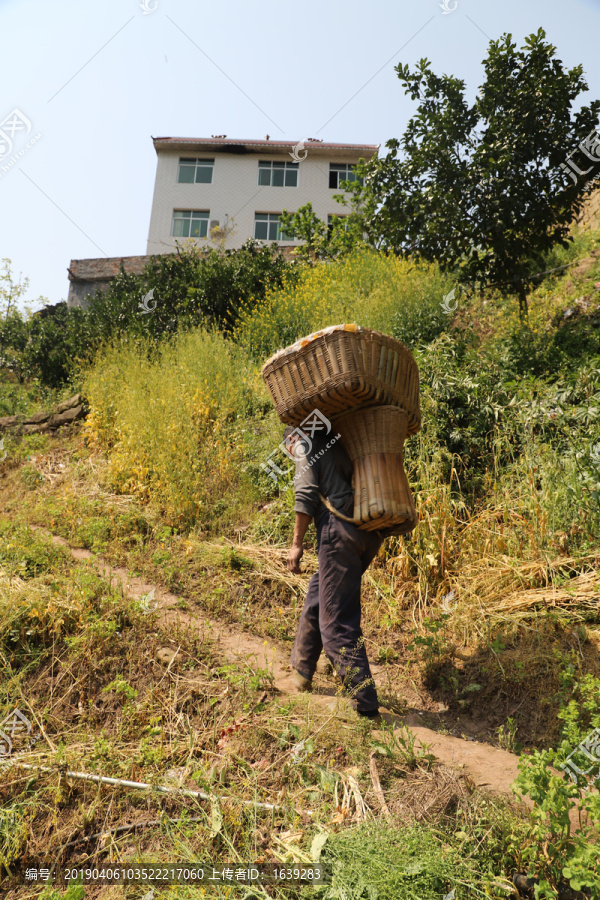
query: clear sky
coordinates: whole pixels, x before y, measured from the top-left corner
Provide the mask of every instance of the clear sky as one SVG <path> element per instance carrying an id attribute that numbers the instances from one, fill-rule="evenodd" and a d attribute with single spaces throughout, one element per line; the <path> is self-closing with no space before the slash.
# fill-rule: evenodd
<path id="1" fill-rule="evenodd" d="M 429 58 L 435 71 L 463 78 L 473 96 L 480 82 L 489 39 L 509 31 L 520 45 L 524 36 L 543 26 L 566 66 L 583 65 L 590 89 L 583 102 L 600 97 L 600 0 L 444 0 L 453 11 L 444 14 L 440 0 L 383 0 L 369 4 L 355 0 L 328 0 L 199 2 L 185 0 L 0 0 L 0 157 L 0 202 L 0 258 L 12 258 L 14 270 L 30 278 L 29 301 L 43 295 L 53 304 L 67 297 L 70 259 L 145 254 L 156 165 L 151 136 L 207 137 L 220 133 L 232 138 L 304 139 L 311 136 L 329 141 L 380 143 L 401 135 L 416 105 L 404 95 L 393 66 Z M 8 117 L 15 135 L 12 149 L 2 142 Z M 4 172 L 3 167 L 25 147 L 25 152 Z M 26 118 L 9 119 L 15 109 Z"/>

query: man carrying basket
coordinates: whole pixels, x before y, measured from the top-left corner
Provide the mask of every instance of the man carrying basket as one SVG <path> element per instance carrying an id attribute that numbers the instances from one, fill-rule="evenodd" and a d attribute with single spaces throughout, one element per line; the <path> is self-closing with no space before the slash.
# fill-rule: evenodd
<path id="1" fill-rule="evenodd" d="M 306 458 L 292 427 L 288 426 L 284 432 L 284 442 L 296 460 L 294 536 L 287 558 L 288 570 L 299 574 L 305 534 L 312 519 L 316 524 L 319 568 L 310 581 L 291 655 L 294 681 L 299 690 L 309 691 L 322 649 L 351 695 L 357 712 L 361 716 L 375 719 L 378 715 L 378 699 L 367 656 L 361 626 L 361 577 L 379 550 L 383 539 L 378 532 L 361 530 L 355 525 L 336 516 L 330 510 L 335 509 L 345 517 L 352 515 L 354 496 L 352 484 L 353 464 L 340 442 L 327 446 L 325 437 L 315 434 L 311 465 L 306 465 Z"/>
<path id="2" fill-rule="evenodd" d="M 378 717 L 378 698 L 368 662 L 361 625 L 361 577 L 381 547 L 383 536 L 408 533 L 416 526 L 417 516 L 404 467 L 403 448 L 407 436 L 417 433 L 421 426 L 418 367 L 409 349 L 393 338 L 351 323 L 325 327 L 275 354 L 262 366 L 262 374 L 281 420 L 289 424 L 283 433 L 288 455 L 296 460 L 294 536 L 287 560 L 288 570 L 298 574 L 306 531 L 312 519 L 316 524 L 319 568 L 310 581 L 291 656 L 294 679 L 299 690 L 309 690 L 322 649 L 351 695 L 358 714 L 370 718 Z M 291 425 L 310 423 L 310 435 L 314 440 L 310 462 L 306 460 L 301 429 Z M 328 441 L 314 421 L 315 417 L 338 433 Z"/>

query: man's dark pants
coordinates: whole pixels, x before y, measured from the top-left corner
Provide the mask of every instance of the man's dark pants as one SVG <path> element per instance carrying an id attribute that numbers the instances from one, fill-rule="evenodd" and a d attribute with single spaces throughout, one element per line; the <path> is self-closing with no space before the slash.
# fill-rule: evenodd
<path id="1" fill-rule="evenodd" d="M 382 537 L 372 532 L 363 531 L 325 511 L 318 523 L 317 532 L 319 569 L 310 582 L 291 656 L 291 664 L 299 673 L 310 680 L 313 676 L 322 648 L 354 700 L 358 712 L 369 712 L 378 710 L 377 694 L 372 678 L 361 629 L 361 608 L 360 597 L 361 577 L 381 547 Z"/>

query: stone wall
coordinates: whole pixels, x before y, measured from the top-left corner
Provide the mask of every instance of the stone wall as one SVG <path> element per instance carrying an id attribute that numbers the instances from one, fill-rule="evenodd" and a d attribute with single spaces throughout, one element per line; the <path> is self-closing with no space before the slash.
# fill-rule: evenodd
<path id="1" fill-rule="evenodd" d="M 587 200 L 585 205 L 578 219 L 578 224 L 582 229 L 593 228 L 600 228 L 600 188 L 597 188 L 590 196 Z"/>
<path id="2" fill-rule="evenodd" d="M 145 265 L 149 260 L 150 256 L 130 256 L 132 257 L 98 258 L 71 260 L 68 270 L 69 280 L 69 291 L 67 302 L 68 307 L 80 306 L 84 308 L 87 304 L 87 297 L 95 294 L 97 290 L 105 290 L 120 271 L 122 265 L 125 272 L 129 274 L 141 274 Z"/>
<path id="3" fill-rule="evenodd" d="M 105 292 L 111 281 L 96 281 L 92 282 L 78 281 L 70 281 L 67 304 L 68 308 L 80 307 L 85 309 L 88 304 L 88 297 L 95 295 L 98 290 Z"/>
<path id="4" fill-rule="evenodd" d="M 21 415 L 17 415 L 5 417 L 0 417 L 0 433 L 8 431 L 23 435 L 39 433 L 54 432 L 62 427 L 84 418 L 87 413 L 86 401 L 79 393 L 57 405 L 55 409 L 50 412 L 41 412 L 28 417 Z"/>

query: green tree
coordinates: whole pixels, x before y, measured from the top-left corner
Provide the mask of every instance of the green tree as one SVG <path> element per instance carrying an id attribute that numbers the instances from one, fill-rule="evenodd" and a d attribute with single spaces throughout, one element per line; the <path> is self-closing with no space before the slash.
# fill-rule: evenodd
<path id="1" fill-rule="evenodd" d="M 509 290 L 518 296 L 522 317 L 527 315 L 527 284 L 553 246 L 568 243 L 573 217 L 579 212 L 600 156 L 600 131 L 596 131 L 600 101 L 596 100 L 572 114 L 572 105 L 587 86 L 580 66 L 567 70 L 555 56 L 556 48 L 546 41 L 543 29 L 525 39 L 524 46 L 518 50 L 509 33 L 491 43 L 484 63 L 485 79 L 473 104 L 467 103 L 464 80 L 434 74 L 427 59 L 421 60 L 413 73 L 405 64 L 397 65 L 398 76 L 411 98 L 421 101 L 401 140 L 387 141 L 388 155 L 363 164 L 364 185 L 352 184 L 355 200 L 366 195 L 372 205 L 364 226 L 372 241 L 398 253 L 437 261 L 446 269 L 456 270 L 459 282 L 472 285 L 509 284 Z M 570 154 L 582 177 L 565 165 Z"/>
<path id="2" fill-rule="evenodd" d="M 47 314 L 42 310 L 31 316 L 28 322 L 28 339 L 22 355 L 22 368 L 27 377 L 36 378 L 44 385 L 50 387 L 57 387 L 70 381 L 76 373 L 78 364 L 86 360 L 92 348 L 89 342 L 90 332 L 84 309 L 69 309 L 66 302 L 62 301 L 49 309 Z"/>
<path id="3" fill-rule="evenodd" d="M 0 367 L 12 372 L 21 383 L 26 379 L 26 368 L 24 364 L 24 353 L 29 337 L 29 319 L 18 309 L 12 309 L 7 315 L 3 316 L 0 322 Z"/>
<path id="4" fill-rule="evenodd" d="M 241 307 L 251 305 L 263 297 L 268 289 L 282 286 L 285 279 L 296 277 L 295 268 L 286 261 L 276 247 L 259 245 L 250 239 L 241 248 L 234 250 L 199 249 L 193 245 L 179 248 L 176 253 L 152 256 L 139 276 L 121 271 L 105 292 L 97 292 L 86 309 L 88 341 L 94 344 L 125 333 L 159 339 L 183 329 L 199 325 L 216 327 L 228 333 L 235 325 Z M 145 311 L 141 301 L 151 289 L 152 297 L 147 299 Z"/>
<path id="5" fill-rule="evenodd" d="M 31 317 L 30 304 L 20 302 L 22 309 L 19 308 L 19 302 L 28 289 L 29 279 L 20 277 L 17 281 L 13 275 L 10 259 L 6 258 L 2 260 L 3 270 L 0 274 L 0 368 L 12 372 L 21 382 L 25 379 L 26 367 L 24 360 L 24 352 L 29 339 L 29 324 Z M 37 301 L 47 305 L 47 300 L 41 296 Z"/>
<path id="6" fill-rule="evenodd" d="M 287 237 L 299 239 L 303 241 L 296 251 L 298 258 L 306 261 L 334 259 L 346 255 L 358 246 L 370 242 L 369 225 L 376 207 L 375 199 L 369 191 L 355 190 L 354 185 L 360 188 L 359 182 L 342 181 L 341 188 L 351 196 L 347 197 L 343 194 L 334 195 L 334 199 L 350 210 L 333 217 L 330 224 L 318 218 L 310 202 L 300 208 L 293 214 L 284 210 L 280 218 L 281 228 Z M 357 171 L 363 171 L 363 160 L 357 164 Z M 371 243 L 375 246 L 379 245 L 375 237 Z"/>

